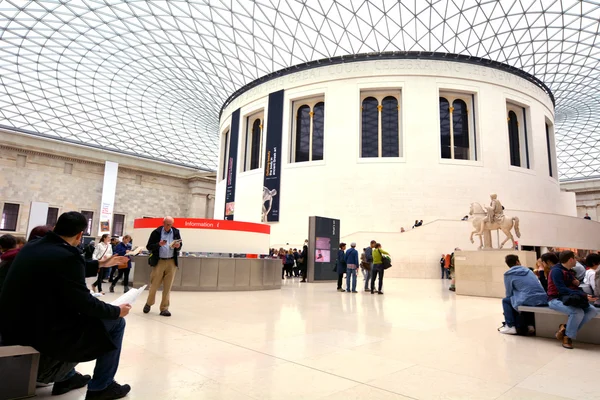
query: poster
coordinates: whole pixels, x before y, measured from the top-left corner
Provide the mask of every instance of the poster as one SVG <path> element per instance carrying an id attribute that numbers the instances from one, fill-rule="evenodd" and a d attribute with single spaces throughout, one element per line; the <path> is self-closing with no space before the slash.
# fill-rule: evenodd
<path id="1" fill-rule="evenodd" d="M 226 191 L 225 198 L 225 214 L 224 219 L 229 220 L 234 220 L 235 204 L 236 174 L 237 170 L 237 161 L 240 115 L 240 109 L 238 109 L 232 113 L 229 146 L 229 159 L 227 163 Z"/>
<path id="2" fill-rule="evenodd" d="M 111 225 L 116 192 L 118 169 L 118 163 L 107 161 L 105 163 L 105 167 L 103 183 L 101 206 L 99 222 L 99 231 L 98 235 L 100 236 L 104 234 L 111 234 Z"/>
<path id="3" fill-rule="evenodd" d="M 270 94 L 269 97 L 266 130 L 266 147 L 265 158 L 262 212 L 262 223 L 278 222 L 280 215 L 280 183 L 282 152 L 281 146 L 282 142 L 283 107 L 284 91 L 282 90 Z"/>
<path id="4" fill-rule="evenodd" d="M 321 217 L 311 217 L 312 223 L 308 222 L 313 226 L 310 230 L 310 242 L 314 249 L 314 272 L 313 281 L 337 280 L 337 273 L 332 271 L 336 263 L 340 238 L 340 220 Z"/>

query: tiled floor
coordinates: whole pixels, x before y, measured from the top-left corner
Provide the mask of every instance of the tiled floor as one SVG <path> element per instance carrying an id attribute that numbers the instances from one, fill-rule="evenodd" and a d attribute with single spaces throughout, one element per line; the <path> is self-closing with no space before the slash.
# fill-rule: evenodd
<path id="1" fill-rule="evenodd" d="M 296 280 L 286 280 L 281 291 L 212 293 L 173 292 L 171 299 L 172 318 L 159 317 L 156 306 L 149 315 L 142 314 L 145 293 L 127 318 L 128 325 L 117 380 L 132 385 L 131 399 L 273 399 L 277 400 L 312 399 L 337 400 L 364 399 L 489 399 L 516 400 L 600 399 L 597 377 L 600 366 L 600 346 L 579 344 L 571 351 L 563 349 L 556 340 L 507 336 L 499 334 L 496 330 L 502 320 L 500 300 L 457 296 L 447 290 L 448 281 L 387 279 L 385 283 L 385 295 L 337 293 L 334 284 L 301 284 Z M 82 390 L 56 399 L 82 399 L 86 392 Z M 85 363 L 77 368 L 84 373 L 92 373 L 94 363 Z M 50 388 L 38 389 L 40 397 L 49 396 Z M 117 297 L 117 293 L 104 297 L 109 301 Z"/>

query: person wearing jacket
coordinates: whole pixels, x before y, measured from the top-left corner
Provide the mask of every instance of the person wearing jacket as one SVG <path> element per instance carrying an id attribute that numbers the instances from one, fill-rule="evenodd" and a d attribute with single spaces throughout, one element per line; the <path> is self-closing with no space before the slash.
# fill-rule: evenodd
<path id="1" fill-rule="evenodd" d="M 342 282 L 344 273 L 346 273 L 346 264 L 345 257 L 346 243 L 340 243 L 336 263 L 336 267 L 335 271 L 336 271 L 338 275 L 337 286 L 337 292 L 346 292 L 342 287 Z"/>
<path id="2" fill-rule="evenodd" d="M 383 295 L 382 289 L 384 273 L 383 260 L 383 255 L 389 256 L 388 252 L 382 249 L 381 243 L 376 243 L 372 255 L 373 253 L 372 281 L 371 279 L 371 294 L 374 294 L 374 287 L 377 276 L 379 275 L 378 294 Z"/>
<path id="3" fill-rule="evenodd" d="M 124 293 L 127 293 L 129 290 L 129 276 L 131 268 L 131 259 L 132 258 L 128 257 L 127 267 L 118 269 L 118 274 L 116 278 L 114 278 L 110 287 L 110 292 L 113 293 L 115 287 L 119 280 L 123 277 L 124 279 Z M 120 243 L 115 246 L 115 251 L 114 253 L 120 256 L 125 256 L 126 253 L 131 250 L 131 235 L 125 235 Z"/>
<path id="4" fill-rule="evenodd" d="M 0 254 L 1 252 L 0 261 L 0 294 L 2 291 L 2 287 L 3 285 L 9 270 L 15 258 L 21 249 L 17 247 L 17 242 L 14 236 L 9 234 L 5 234 L 0 237 Z"/>
<path id="5" fill-rule="evenodd" d="M 151 283 L 149 292 L 146 303 L 143 309 L 143 313 L 149 313 L 155 302 L 156 293 L 161 284 L 163 285 L 162 298 L 160 306 L 160 316 L 171 317 L 169 309 L 170 303 L 170 293 L 174 280 L 178 263 L 178 255 L 182 247 L 182 243 L 180 233 L 178 229 L 173 227 L 174 221 L 172 217 L 168 216 L 163 219 L 163 226 L 157 228 L 151 233 L 146 247 L 151 253 L 149 257 L 148 262 L 152 269 L 150 279 Z"/>
<path id="6" fill-rule="evenodd" d="M 110 234 L 103 234 L 98 244 L 95 248 L 92 258 L 95 260 L 103 261 L 104 260 L 110 259 L 113 255 L 112 247 L 110 243 Z M 105 270 L 99 268 L 97 280 L 92 284 L 92 288 L 94 292 L 98 291 L 100 293 L 104 294 L 102 290 L 102 284 L 103 278 L 105 274 Z"/>
<path id="7" fill-rule="evenodd" d="M 0 333 L 3 345 L 10 346 L 14 345 L 31 346 L 40 353 L 37 381 L 44 383 L 54 382 L 52 395 L 60 395 L 88 385 L 86 399 L 115 399 L 124 397 L 130 390 L 129 385 L 120 385 L 114 381 L 118 366 L 125 326 L 124 318 L 132 307 L 127 304 L 117 307 L 94 298 L 86 287 L 85 278 L 96 275 L 99 262 L 86 263 L 77 247 L 88 224 L 86 217 L 79 212 L 68 212 L 60 216 L 53 231 L 49 232 L 42 238 L 28 243 L 14 260 L 0 295 Z M 93 377 L 77 373 L 74 368 L 78 363 L 97 360 Z M 111 261 L 122 261 L 120 257 Z M 50 284 L 53 290 L 46 290 Z"/>
<path id="8" fill-rule="evenodd" d="M 580 282 L 576 278 L 572 270 L 576 266 L 575 254 L 571 251 L 567 250 L 560 253 L 559 258 L 560 263 L 554 266 L 551 270 L 548 279 L 548 287 L 549 307 L 554 310 L 568 315 L 568 320 L 566 325 L 560 323 L 559 328 L 556 334 L 556 338 L 561 341 L 564 348 L 573 349 L 572 340 L 576 339 L 577 333 L 583 326 L 598 314 L 596 308 L 590 305 L 588 301 L 594 301 L 598 299 L 585 294 L 579 287 Z M 564 304 L 565 301 L 570 304 Z"/>
<path id="9" fill-rule="evenodd" d="M 363 275 L 365 279 L 365 292 L 370 291 L 369 287 L 371 280 L 373 272 L 373 250 L 376 244 L 376 240 L 371 240 L 370 245 L 364 249 L 366 261 L 369 265 L 368 269 L 363 268 Z"/>
<path id="10" fill-rule="evenodd" d="M 356 249 L 356 243 L 351 243 L 351 248 L 346 251 L 345 256 L 345 260 L 347 269 L 346 276 L 346 291 L 348 292 L 357 293 L 356 289 L 357 273 L 358 266 L 359 262 L 359 257 L 358 252 Z M 352 280 L 352 286 L 350 285 Z"/>
<path id="11" fill-rule="evenodd" d="M 305 240 L 302 251 L 299 256 L 298 260 L 298 264 L 300 269 L 300 271 L 302 278 L 301 282 L 303 283 L 306 282 L 307 274 L 308 251 L 308 240 Z"/>
<path id="12" fill-rule="evenodd" d="M 519 312 L 517 311 L 519 306 L 543 306 L 547 305 L 547 295 L 539 280 L 530 269 L 521 265 L 518 256 L 510 254 L 505 257 L 505 262 L 510 269 L 504 273 L 504 282 L 506 293 L 506 297 L 502 299 L 502 303 L 505 319 L 504 325 L 499 329 L 499 333 L 515 335 L 519 326 Z M 530 335 L 534 333 L 534 328 L 532 324 L 528 327 Z"/>

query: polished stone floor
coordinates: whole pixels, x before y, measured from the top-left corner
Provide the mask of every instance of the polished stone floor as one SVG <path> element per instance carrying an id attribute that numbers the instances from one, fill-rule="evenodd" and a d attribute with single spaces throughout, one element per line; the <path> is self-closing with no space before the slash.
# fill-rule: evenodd
<path id="1" fill-rule="evenodd" d="M 599 399 L 600 346 L 577 344 L 575 350 L 564 350 L 556 340 L 501 335 L 496 331 L 502 320 L 500 300 L 458 296 L 447 290 L 447 281 L 429 280 L 388 279 L 385 283 L 385 295 L 337 293 L 334 284 L 301 284 L 296 280 L 286 280 L 280 291 L 211 293 L 173 292 L 171 299 L 172 318 L 159 317 L 156 306 L 147 316 L 142 313 L 144 293 L 127 319 L 128 323 L 117 381 L 132 385 L 131 399 L 273 399 L 278 400 L 311 399 L 336 400 L 365 399 L 521 399 L 526 400 Z M 85 391 L 81 390 L 55 399 L 83 399 Z M 80 372 L 92 373 L 93 362 L 79 365 Z M 38 395 L 49 396 L 50 388 L 38 389 Z M 104 297 L 109 301 L 117 297 L 117 293 Z"/>

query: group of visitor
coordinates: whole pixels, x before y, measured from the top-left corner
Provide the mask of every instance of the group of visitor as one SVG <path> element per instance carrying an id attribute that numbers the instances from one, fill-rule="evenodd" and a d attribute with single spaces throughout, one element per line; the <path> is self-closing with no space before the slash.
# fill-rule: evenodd
<path id="1" fill-rule="evenodd" d="M 334 271 L 338 273 L 337 288 L 337 292 L 359 293 L 356 289 L 357 283 L 357 274 L 359 267 L 362 271 L 365 285 L 364 286 L 365 292 L 375 293 L 375 282 L 379 276 L 377 293 L 383 295 L 383 285 L 384 271 L 391 266 L 391 259 L 389 253 L 383 249 L 380 243 L 372 240 L 369 247 L 364 248 L 360 258 L 356 247 L 356 243 L 351 243 L 350 249 L 346 249 L 346 243 L 340 243 Z M 346 290 L 342 288 L 344 274 L 346 274 Z"/>
<path id="2" fill-rule="evenodd" d="M 302 278 L 301 282 L 306 282 L 307 273 L 308 255 L 308 240 L 306 240 L 302 250 L 300 251 L 296 248 L 290 248 L 287 250 L 280 248 L 279 250 L 271 249 L 269 256 L 272 258 L 277 258 L 281 259 L 282 265 L 282 279 L 287 278 Z"/>
<path id="3" fill-rule="evenodd" d="M 532 322 L 526 313 L 519 313 L 518 306 L 545 306 L 569 316 L 566 324 L 560 324 L 555 335 L 557 339 L 561 341 L 564 348 L 573 349 L 573 341 L 582 327 L 599 313 L 592 303 L 599 301 L 596 289 L 600 280 L 599 268 L 600 264 L 600 254 L 590 254 L 584 261 L 588 269 L 576 260 L 575 254 L 569 250 L 557 254 L 552 253 L 544 253 L 538 262 L 538 268 L 535 272 L 521 265 L 519 258 L 515 255 L 507 255 L 505 261 L 509 268 L 504 277 L 506 296 L 502 301 L 505 320 L 502 327 L 497 330 L 504 334 L 515 334 L 519 333 L 532 334 L 536 332 Z"/>

